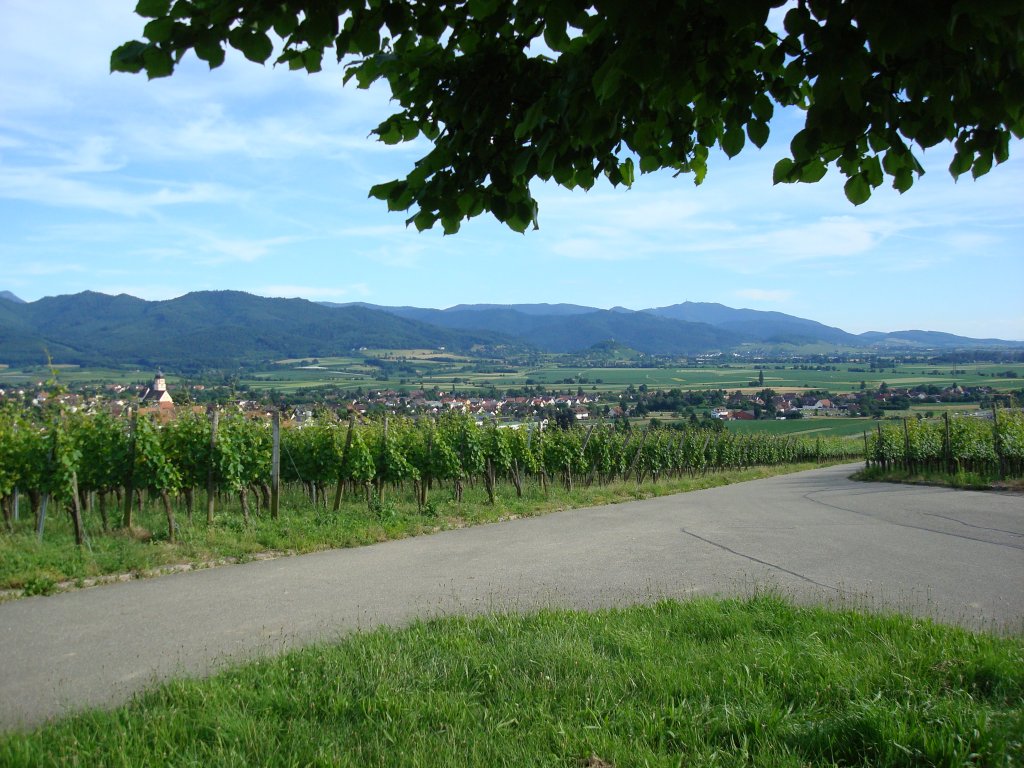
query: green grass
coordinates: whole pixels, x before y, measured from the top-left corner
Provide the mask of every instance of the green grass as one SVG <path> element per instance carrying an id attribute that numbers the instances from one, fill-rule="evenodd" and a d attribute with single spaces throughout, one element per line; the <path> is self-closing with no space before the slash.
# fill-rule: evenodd
<path id="1" fill-rule="evenodd" d="M 591 613 L 543 612 L 535 615 L 445 619 L 354 635 L 338 645 L 315 647 L 234 668 L 208 680 L 171 682 L 112 712 L 90 712 L 27 734 L 0 735 L 0 764 L 7 766 L 367 766 L 807 766 L 1011 766 L 1024 759 L 1024 639 L 981 635 L 908 618 L 795 607 L 770 595 L 744 601 L 699 599 Z"/>
<path id="2" fill-rule="evenodd" d="M 279 520 L 264 513 L 253 515 L 249 524 L 244 523 L 237 499 L 231 498 L 219 504 L 213 524 L 207 526 L 205 493 L 197 493 L 195 518 L 190 523 L 181 505 L 175 513 L 179 528 L 175 544 L 168 540 L 166 519 L 159 501 L 149 501 L 135 519 L 135 530 L 103 532 L 98 511 L 86 512 L 87 546 L 76 547 L 68 514 L 49 508 L 42 542 L 37 539 L 27 498 L 22 499 L 21 518 L 12 532 L 0 532 L 0 588 L 35 594 L 53 592 L 61 582 L 85 581 L 111 574 L 139 573 L 178 563 L 206 564 L 227 558 L 242 559 L 267 551 L 303 553 L 330 548 L 353 547 L 449 529 L 566 509 L 600 505 L 707 488 L 813 468 L 815 463 L 719 472 L 647 483 L 623 482 L 588 487 L 578 481 L 571 494 L 555 482 L 545 491 L 535 481 L 524 482 L 524 496 L 518 499 L 511 484 L 498 484 L 495 505 L 489 505 L 483 485 L 466 488 L 462 504 L 456 503 L 451 488 L 434 488 L 423 511 L 418 511 L 411 494 L 387 490 L 384 502 L 370 509 L 363 495 L 347 499 L 337 514 L 321 504 L 314 507 L 299 488 L 285 488 Z M 112 508 L 109 515 L 114 525 L 121 517 Z"/>
<path id="3" fill-rule="evenodd" d="M 1024 491 L 1024 479 L 1019 478 L 1001 479 L 994 473 L 985 473 L 962 471 L 951 473 L 924 470 L 915 471 L 898 468 L 885 468 L 878 466 L 870 466 L 853 475 L 854 479 L 865 481 L 899 483 L 942 486 L 970 490 L 1006 490 L 1019 492 Z"/>

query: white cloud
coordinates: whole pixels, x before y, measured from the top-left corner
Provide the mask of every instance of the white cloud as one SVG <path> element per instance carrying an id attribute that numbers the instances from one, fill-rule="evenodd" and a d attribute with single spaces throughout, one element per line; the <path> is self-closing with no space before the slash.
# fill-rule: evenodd
<path id="1" fill-rule="evenodd" d="M 603 239 L 594 237 L 578 237 L 559 240 L 550 247 L 550 251 L 557 255 L 576 260 L 613 262 L 631 260 L 644 257 L 640 250 L 648 244 L 641 244 L 640 247 L 630 248 L 626 247 L 624 238 Z"/>
<path id="2" fill-rule="evenodd" d="M 209 266 L 219 265 L 227 263 L 249 263 L 262 259 L 282 246 L 291 245 L 299 241 L 299 237 L 281 236 L 262 239 L 228 238 L 208 233 L 197 233 L 203 242 L 202 250 L 205 255 L 198 260 L 199 263 Z"/>
<path id="3" fill-rule="evenodd" d="M 0 174 L 0 198 L 26 201 L 46 206 L 89 209 L 130 216 L 142 215 L 164 206 L 187 204 L 222 204 L 240 198 L 237 192 L 219 183 L 201 182 L 187 183 L 155 179 L 140 183 L 113 176 L 97 175 L 93 181 L 77 177 L 77 168 L 45 167 L 12 167 L 7 165 Z M 95 161 L 85 157 L 83 164 Z"/>

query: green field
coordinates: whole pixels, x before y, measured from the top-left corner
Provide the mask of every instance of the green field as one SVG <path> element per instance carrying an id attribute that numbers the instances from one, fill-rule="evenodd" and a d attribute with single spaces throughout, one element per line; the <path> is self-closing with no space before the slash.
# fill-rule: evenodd
<path id="1" fill-rule="evenodd" d="M 873 429 L 876 421 L 866 418 L 822 417 L 791 420 L 726 421 L 726 428 L 739 434 L 747 434 L 763 432 L 773 434 L 832 437 L 858 436 Z"/>
<path id="2" fill-rule="evenodd" d="M 74 365 L 58 365 L 53 367 L 58 381 L 65 384 L 74 385 L 91 384 L 100 385 L 109 383 L 122 384 L 150 383 L 155 371 L 134 367 L 128 368 L 100 367 L 82 367 Z M 52 378 L 53 373 L 48 367 L 34 366 L 30 368 L 0 368 L 0 387 L 22 386 L 35 386 Z M 168 372 L 166 377 L 169 383 L 179 382 L 180 378 Z"/>
<path id="3" fill-rule="evenodd" d="M 493 387 L 500 390 L 532 384 L 558 389 L 575 389 L 581 387 L 586 391 L 621 391 L 630 385 L 658 389 L 704 390 L 711 389 L 754 391 L 767 387 L 781 393 L 817 389 L 838 393 L 859 391 L 862 383 L 871 390 L 884 382 L 894 388 L 934 385 L 944 388 L 955 383 L 964 386 L 988 385 L 1000 390 L 1024 386 L 1024 363 L 977 364 L 956 370 L 916 365 L 871 372 L 850 369 L 862 366 L 843 364 L 834 366 L 839 370 L 804 370 L 792 365 L 768 364 L 763 371 L 764 385 L 756 384 L 760 370 L 752 365 L 684 368 L 564 367 L 554 364 L 522 368 L 513 373 L 479 372 L 477 362 L 455 358 L 443 361 L 416 359 L 410 356 L 406 361 L 416 372 L 392 376 L 387 379 L 378 378 L 379 369 L 365 364 L 364 359 L 344 358 L 320 359 L 319 368 L 299 367 L 295 363 L 283 364 L 245 379 L 252 387 L 287 389 L 312 386 L 335 386 L 347 380 L 352 386 L 398 388 L 436 387 L 463 391 Z M 993 376 L 1008 370 L 1016 372 L 1020 378 L 1014 379 Z"/>
<path id="4" fill-rule="evenodd" d="M 1024 387 L 1024 363 L 989 363 L 964 365 L 956 369 L 916 364 L 872 372 L 861 370 L 866 364 L 835 364 L 836 370 L 808 370 L 792 364 L 768 363 L 763 367 L 764 385 L 756 384 L 761 370 L 752 364 L 688 367 L 643 368 L 639 367 L 564 367 L 555 361 L 499 373 L 489 369 L 512 367 L 500 361 L 483 361 L 432 350 L 368 350 L 357 356 L 282 360 L 260 371 L 241 371 L 239 382 L 260 393 L 272 389 L 284 392 L 325 387 L 355 390 L 436 388 L 443 391 L 480 392 L 535 385 L 550 389 L 595 392 L 620 392 L 630 385 L 655 390 L 696 390 L 717 389 L 752 392 L 768 387 L 782 394 L 820 388 L 836 394 L 876 388 L 883 382 L 894 388 L 928 386 L 947 387 L 955 383 L 964 386 L 988 385 L 1000 391 Z M 127 369 L 62 367 L 58 371 L 58 379 L 69 384 L 97 383 L 133 383 L 147 381 L 153 372 L 135 368 Z M 31 386 L 50 377 L 49 369 L 38 367 L 30 369 L 0 369 L 0 386 Z M 366 359 L 379 358 L 392 368 L 387 374 L 378 366 L 367 364 Z M 996 376 L 1008 371 L 1018 374 L 1016 379 Z M 168 371 L 168 380 L 173 383 L 178 377 Z"/>

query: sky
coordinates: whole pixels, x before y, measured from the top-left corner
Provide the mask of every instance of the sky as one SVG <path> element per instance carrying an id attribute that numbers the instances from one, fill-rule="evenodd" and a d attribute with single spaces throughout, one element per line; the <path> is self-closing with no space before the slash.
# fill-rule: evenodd
<path id="1" fill-rule="evenodd" d="M 704 185 L 663 172 L 643 176 L 628 190 L 600 182 L 587 193 L 539 183 L 540 229 L 517 235 L 485 214 L 466 223 L 454 237 L 405 226 L 405 216 L 366 196 L 371 185 L 403 176 L 427 147 L 423 140 L 386 148 L 367 134 L 395 109 L 385 89 L 343 87 L 340 67 L 313 75 L 250 63 L 234 50 L 216 71 L 189 55 L 171 78 L 149 81 L 143 75 L 109 74 L 109 54 L 118 44 L 141 37 L 144 21 L 133 14 L 135 0 L 4 0 L 0 5 L 0 286 L 25 300 L 89 290 L 160 301 L 198 290 L 241 290 L 259 295 L 442 308 L 462 303 L 565 302 L 597 307 L 650 308 L 691 301 L 784 312 L 852 331 L 922 329 L 1024 341 L 1024 141 L 1013 142 L 1010 160 L 978 180 L 949 177 L 950 146 L 938 146 L 921 155 L 927 173 L 904 196 L 884 187 L 856 208 L 842 196 L 843 177 L 834 169 L 817 185 L 771 185 L 772 168 L 800 126 L 799 114 L 784 113 L 772 125 L 772 138 L 763 150 L 749 148 L 733 159 L 712 152 Z"/>

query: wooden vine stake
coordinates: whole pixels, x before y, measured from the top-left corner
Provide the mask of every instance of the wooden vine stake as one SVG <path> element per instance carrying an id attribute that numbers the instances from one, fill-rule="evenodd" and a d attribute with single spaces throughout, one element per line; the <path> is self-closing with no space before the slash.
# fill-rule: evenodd
<path id="1" fill-rule="evenodd" d="M 270 511 L 272 519 L 278 519 L 280 510 L 280 410 L 274 409 L 272 416 L 272 454 Z"/>
<path id="2" fill-rule="evenodd" d="M 338 482 L 333 505 L 333 512 L 338 512 L 343 499 L 345 480 L 343 473 L 347 461 L 351 446 L 355 424 L 355 417 L 353 413 L 349 419 L 349 425 L 346 440 L 341 459 L 341 472 L 339 472 Z"/>
<path id="3" fill-rule="evenodd" d="M 137 426 L 137 411 L 130 409 L 129 444 L 127 476 L 125 485 L 124 504 L 122 519 L 122 527 L 130 531 L 133 526 L 132 512 L 134 496 L 134 479 L 135 445 Z"/>
<path id="4" fill-rule="evenodd" d="M 208 525 L 212 525 L 215 511 L 215 495 L 216 487 L 215 483 L 216 479 L 215 473 L 216 441 L 219 418 L 219 414 L 216 409 L 211 407 L 210 412 L 211 431 L 210 432 L 210 446 L 208 467 L 207 490 L 207 521 Z"/>

